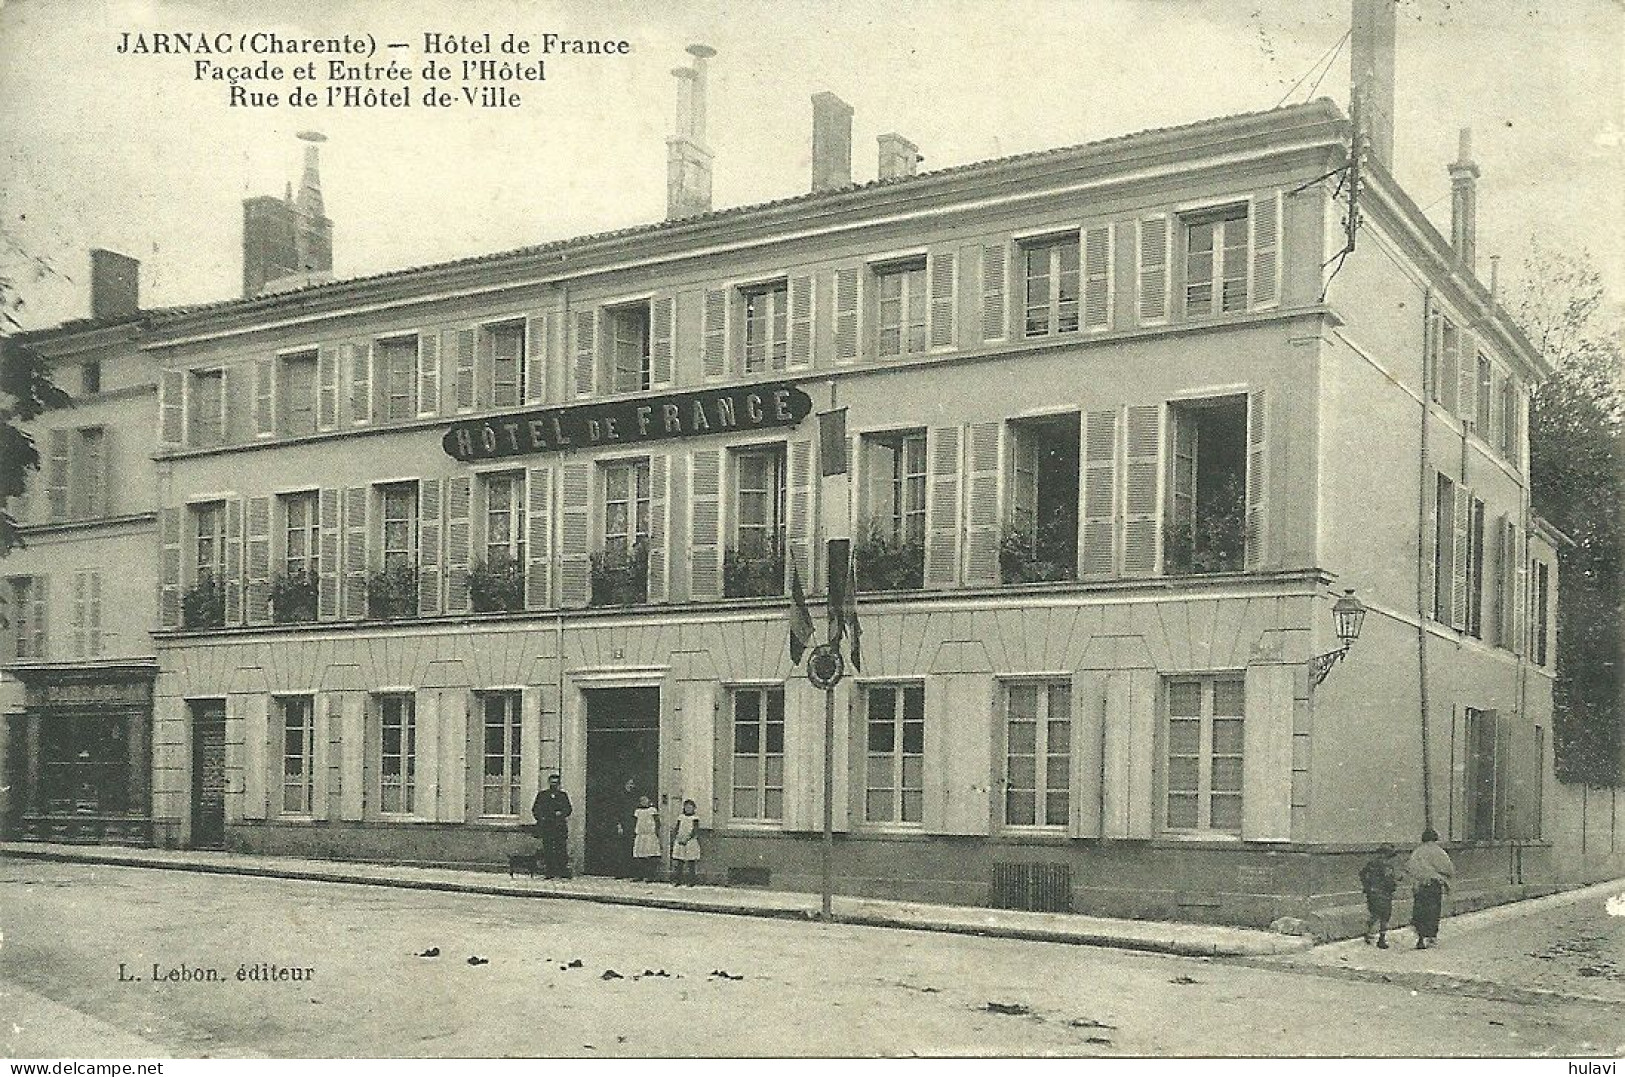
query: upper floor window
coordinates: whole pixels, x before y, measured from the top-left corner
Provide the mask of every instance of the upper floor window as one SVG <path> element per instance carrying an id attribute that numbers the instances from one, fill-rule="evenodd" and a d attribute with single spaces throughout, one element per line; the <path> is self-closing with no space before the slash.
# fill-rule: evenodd
<path id="1" fill-rule="evenodd" d="M 1010 517 L 1000 545 L 1001 577 L 1005 582 L 1035 582 L 1075 578 L 1077 567 L 1080 424 L 1078 413 L 1068 415 L 1018 421 L 1010 423 Z"/>
<path id="2" fill-rule="evenodd" d="M 289 576 L 303 575 L 314 579 L 318 574 L 319 529 L 318 522 L 318 495 L 314 490 L 286 495 L 282 499 L 284 517 L 283 552 L 284 573 Z"/>
<path id="3" fill-rule="evenodd" d="M 485 816 L 517 817 L 521 809 L 521 693 L 516 691 L 482 692 L 479 697 L 482 713 L 482 784 L 481 814 Z"/>
<path id="4" fill-rule="evenodd" d="M 416 564 L 416 550 L 415 546 L 417 493 L 416 483 L 385 484 L 381 489 L 382 517 L 382 565 L 386 572 L 413 569 Z"/>
<path id="5" fill-rule="evenodd" d="M 317 428 L 316 412 L 318 367 L 316 351 L 292 355 L 281 356 L 278 361 L 277 379 L 278 415 L 282 434 L 287 437 L 314 434 Z"/>
<path id="6" fill-rule="evenodd" d="M 745 447 L 734 451 L 732 457 L 734 543 L 725 553 L 725 593 L 729 598 L 781 594 L 784 586 L 785 498 L 785 454 L 783 445 Z"/>
<path id="7" fill-rule="evenodd" d="M 16 576 L 8 579 L 9 608 L 5 611 L 10 628 L 9 656 L 21 659 L 40 659 L 46 657 L 45 624 L 45 604 L 46 582 L 43 577 Z"/>
<path id="8" fill-rule="evenodd" d="M 917 824 L 923 820 L 925 692 L 922 684 L 872 684 L 864 688 L 866 728 L 865 804 L 864 817 L 867 822 Z"/>
<path id="9" fill-rule="evenodd" d="M 87 396 L 95 395 L 101 392 L 101 365 L 99 360 L 86 360 L 80 366 L 81 394 Z"/>
<path id="10" fill-rule="evenodd" d="M 1431 397 L 1452 413 L 1456 411 L 1459 397 L 1460 381 L 1460 332 L 1451 318 L 1440 316 L 1439 351 Z"/>
<path id="11" fill-rule="evenodd" d="M 1439 473 L 1435 490 L 1433 594 L 1433 618 L 1446 624 L 1452 622 L 1454 595 L 1454 576 L 1456 533 L 1455 528 L 1456 484 L 1445 475 Z"/>
<path id="12" fill-rule="evenodd" d="M 785 369 L 788 348 L 788 285 L 784 280 L 769 285 L 747 288 L 742 291 L 745 329 L 744 369 L 746 373 Z"/>
<path id="13" fill-rule="evenodd" d="M 1242 571 L 1246 541 L 1247 398 L 1238 396 L 1196 401 L 1177 401 L 1168 406 L 1173 445 L 1168 465 L 1168 520 L 1164 550 L 1165 570 L 1171 574 Z"/>
<path id="14" fill-rule="evenodd" d="M 51 520 L 82 519 L 102 516 L 109 511 L 109 472 L 110 462 L 107 431 L 103 426 L 74 429 L 55 429 L 48 432 L 48 503 Z"/>
<path id="15" fill-rule="evenodd" d="M 188 404 L 188 411 L 190 418 L 190 444 L 199 447 L 211 447 L 223 444 L 225 430 L 224 413 L 224 371 L 220 369 L 191 371 Z"/>
<path id="16" fill-rule="evenodd" d="M 1475 395 L 1476 407 L 1475 420 L 1479 434 L 1487 440 L 1490 434 L 1491 416 L 1493 403 L 1491 399 L 1492 376 L 1490 360 L 1480 353 L 1477 357 L 1477 391 Z"/>
<path id="17" fill-rule="evenodd" d="M 1182 218 L 1185 246 L 1185 313 L 1191 317 L 1245 310 L 1248 302 L 1248 220 L 1245 204 L 1207 213 L 1191 215 Z"/>
<path id="18" fill-rule="evenodd" d="M 98 570 L 74 572 L 70 625 L 70 652 L 76 657 L 89 657 L 101 654 L 103 649 L 102 576 Z"/>
<path id="19" fill-rule="evenodd" d="M 1240 833 L 1242 822 L 1243 725 L 1245 696 L 1243 680 L 1235 675 L 1170 679 L 1166 687 L 1167 720 L 1165 786 L 1165 825 L 1169 831 Z"/>
<path id="20" fill-rule="evenodd" d="M 525 396 L 524 375 L 524 345 L 525 327 L 523 321 L 485 327 L 491 359 L 491 383 L 492 405 L 496 407 L 515 407 L 521 404 Z"/>
<path id="21" fill-rule="evenodd" d="M 913 589 L 922 587 L 926 520 L 926 436 L 923 429 L 864 435 L 861 462 L 863 528 L 855 543 L 854 554 L 858 587 L 864 590 L 890 590 Z"/>
<path id="22" fill-rule="evenodd" d="M 1535 664 L 1543 667 L 1548 664 L 1549 606 L 1549 568 L 1545 561 L 1535 560 L 1530 565 L 1530 599 L 1532 607 L 1530 621 L 1530 654 Z"/>
<path id="23" fill-rule="evenodd" d="M 1517 465 L 1521 433 L 1519 426 L 1519 407 L 1518 388 L 1515 380 L 1510 377 L 1502 384 L 1499 405 L 1501 409 L 1501 430 L 1502 442 L 1500 447 L 1504 458 Z"/>
<path id="24" fill-rule="evenodd" d="M 1040 826 L 1063 827 L 1068 825 L 1071 754 L 1070 684 L 1066 681 L 1012 683 L 1006 688 L 1004 825 L 1010 826 Z"/>
<path id="25" fill-rule="evenodd" d="M 313 700 L 310 696 L 282 697 L 276 701 L 282 730 L 281 775 L 281 814 L 308 815 L 312 810 L 314 742 Z"/>
<path id="26" fill-rule="evenodd" d="M 592 557 L 591 604 L 596 605 L 624 605 L 647 601 L 648 543 L 651 531 L 651 500 L 650 465 L 647 457 L 606 463 L 601 465 L 604 509 L 600 552 Z"/>
<path id="27" fill-rule="evenodd" d="M 522 472 L 504 472 L 484 476 L 485 505 L 484 558 L 487 565 L 522 564 L 524 560 L 523 524 L 524 516 L 524 485 Z"/>
<path id="28" fill-rule="evenodd" d="M 417 379 L 418 337 L 409 336 L 378 341 L 375 345 L 382 389 L 384 418 L 388 420 L 405 420 L 415 418 L 418 412 Z"/>
<path id="29" fill-rule="evenodd" d="M 224 501 L 194 505 L 191 511 L 193 584 L 182 594 L 182 624 L 188 629 L 221 627 L 225 621 L 224 566 L 226 534 L 226 507 Z"/>
<path id="30" fill-rule="evenodd" d="M 1074 235 L 1022 244 L 1025 301 L 1024 336 L 1031 337 L 1076 332 L 1079 327 L 1080 274 L 1078 236 Z"/>
<path id="31" fill-rule="evenodd" d="M 1485 557 L 1485 504 L 1476 497 L 1471 497 L 1467 523 L 1466 602 L 1466 631 L 1475 638 L 1483 638 L 1483 576 Z"/>
<path id="32" fill-rule="evenodd" d="M 739 688 L 732 690 L 732 782 L 731 817 L 737 820 L 779 820 L 783 819 L 785 699 L 783 687 Z"/>
<path id="33" fill-rule="evenodd" d="M 927 327 L 926 270 L 923 259 L 877 268 L 875 272 L 877 328 L 877 354 L 883 357 L 925 352 L 928 346 Z"/>
<path id="34" fill-rule="evenodd" d="M 648 389 L 652 383 L 650 340 L 650 303 L 645 301 L 605 309 L 609 337 L 612 383 L 612 392 L 628 392 Z"/>

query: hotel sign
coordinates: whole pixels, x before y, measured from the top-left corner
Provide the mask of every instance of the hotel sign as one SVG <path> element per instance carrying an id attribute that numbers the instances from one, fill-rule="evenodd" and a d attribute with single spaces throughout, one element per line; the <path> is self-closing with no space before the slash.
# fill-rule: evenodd
<path id="1" fill-rule="evenodd" d="M 582 404 L 458 422 L 447 429 L 443 437 L 443 450 L 456 460 L 468 463 L 547 452 L 644 443 L 681 438 L 794 427 L 810 413 L 812 404 L 807 394 L 791 383 L 766 383 L 612 402 Z"/>

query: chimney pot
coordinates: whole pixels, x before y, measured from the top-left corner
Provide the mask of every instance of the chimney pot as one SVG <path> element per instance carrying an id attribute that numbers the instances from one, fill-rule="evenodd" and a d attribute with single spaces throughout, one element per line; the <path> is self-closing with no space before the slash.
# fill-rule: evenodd
<path id="1" fill-rule="evenodd" d="M 130 316 L 139 313 L 139 260 L 105 249 L 92 249 L 90 253 L 91 265 L 91 318 L 99 320 Z"/>
<path id="2" fill-rule="evenodd" d="M 850 186 L 852 182 L 851 152 L 853 107 L 832 93 L 825 91 L 813 95 L 812 181 L 811 190 L 816 193 Z"/>
<path id="3" fill-rule="evenodd" d="M 917 145 L 898 134 L 891 133 L 878 136 L 879 152 L 878 177 L 883 180 L 911 176 L 916 174 L 921 157 Z"/>

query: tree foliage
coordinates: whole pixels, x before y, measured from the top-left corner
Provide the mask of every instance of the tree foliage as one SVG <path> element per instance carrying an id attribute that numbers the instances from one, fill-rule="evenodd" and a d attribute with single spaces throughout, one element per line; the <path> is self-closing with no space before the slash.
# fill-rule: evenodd
<path id="1" fill-rule="evenodd" d="M 1625 361 L 1620 314 L 1608 310 L 1601 277 L 1589 261 L 1546 248 L 1532 243 L 1519 280 L 1506 299 L 1507 309 L 1556 370 L 1534 393 L 1530 417 L 1530 471 L 1534 510 L 1575 541 L 1574 548 L 1560 550 L 1557 622 L 1558 629 L 1555 740 L 1559 776 L 1567 780 L 1613 785 L 1620 779 L 1624 634 L 1625 608 L 1625 518 Z"/>
<path id="2" fill-rule="evenodd" d="M 72 400 L 49 380 L 49 363 L 19 335 L 23 327 L 18 317 L 24 304 L 11 278 L 0 274 L 0 557 L 21 544 L 20 529 L 10 510 L 13 500 L 24 493 L 30 472 L 40 468 L 40 454 L 25 425 L 50 408 L 68 406 Z"/>

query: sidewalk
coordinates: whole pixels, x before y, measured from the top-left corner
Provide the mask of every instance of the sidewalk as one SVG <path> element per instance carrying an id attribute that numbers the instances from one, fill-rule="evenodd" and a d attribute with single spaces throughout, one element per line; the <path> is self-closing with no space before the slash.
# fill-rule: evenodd
<path id="1" fill-rule="evenodd" d="M 319 881 L 540 899 L 560 899 L 721 914 L 810 920 L 818 917 L 821 902 L 817 894 L 709 886 L 681 887 L 584 876 L 563 881 L 509 877 L 493 872 L 197 851 L 6 842 L 0 844 L 0 857 Z M 1311 938 L 1233 927 L 910 903 L 836 895 L 833 905 L 834 917 L 844 923 L 1108 947 L 1192 956 L 1261 956 L 1302 951 L 1314 944 Z"/>

